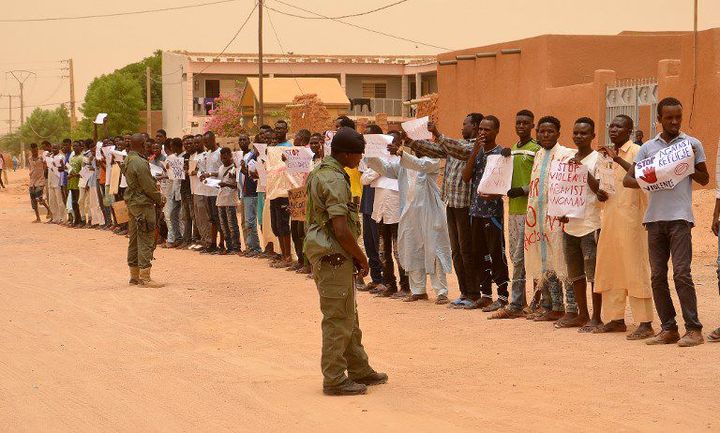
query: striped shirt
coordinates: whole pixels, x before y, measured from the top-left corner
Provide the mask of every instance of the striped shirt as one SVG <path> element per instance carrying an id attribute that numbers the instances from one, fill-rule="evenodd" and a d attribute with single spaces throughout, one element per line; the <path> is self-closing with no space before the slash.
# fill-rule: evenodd
<path id="1" fill-rule="evenodd" d="M 413 141 L 409 147 L 413 149 L 418 149 L 431 158 L 447 158 L 442 187 L 442 197 L 447 206 L 451 208 L 469 208 L 471 204 L 471 185 L 463 181 L 462 173 L 475 144 L 475 139 L 465 140 L 457 140 L 441 135 L 435 142 L 426 140 Z"/>

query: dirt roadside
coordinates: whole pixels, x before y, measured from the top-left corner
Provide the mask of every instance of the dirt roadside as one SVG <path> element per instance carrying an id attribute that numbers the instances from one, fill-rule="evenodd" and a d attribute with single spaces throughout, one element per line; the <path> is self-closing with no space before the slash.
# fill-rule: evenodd
<path id="1" fill-rule="evenodd" d="M 717 366 L 720 344 L 706 344 L 697 348 L 657 347 L 626 341 L 623 335 L 585 335 L 523 320 L 490 321 L 479 311 L 455 311 L 429 303 L 408 304 L 358 294 L 358 301 L 365 346 L 376 369 L 389 373 L 391 382 L 359 397 L 335 398 L 322 396 L 319 366 L 320 316 L 314 283 L 300 276 L 268 268 L 265 262 L 234 257 L 208 257 L 185 251 L 157 250 L 154 274 L 171 285 L 158 291 L 128 287 L 125 262 L 126 239 L 104 232 L 29 223 L 33 219 L 25 186 L 26 172 L 10 173 L 11 186 L 0 193 L 0 432 L 363 432 L 596 431 L 635 432 L 669 431 L 720 432 L 718 393 L 720 382 Z M 700 310 L 706 333 L 720 325 L 720 304 L 715 274 L 716 239 L 708 229 L 714 198 L 712 190 L 695 193 L 695 254 L 693 270 L 698 289 Z M 457 285 L 452 281 L 451 296 L 457 295 Z"/>

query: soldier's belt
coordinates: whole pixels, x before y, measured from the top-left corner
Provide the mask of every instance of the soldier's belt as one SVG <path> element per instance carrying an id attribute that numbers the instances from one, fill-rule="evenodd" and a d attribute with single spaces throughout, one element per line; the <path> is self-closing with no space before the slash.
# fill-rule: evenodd
<path id="1" fill-rule="evenodd" d="M 330 265 L 335 268 L 339 268 L 341 266 L 348 260 L 344 255 L 338 253 L 336 254 L 326 255 L 321 258 L 321 262 L 326 263 Z"/>

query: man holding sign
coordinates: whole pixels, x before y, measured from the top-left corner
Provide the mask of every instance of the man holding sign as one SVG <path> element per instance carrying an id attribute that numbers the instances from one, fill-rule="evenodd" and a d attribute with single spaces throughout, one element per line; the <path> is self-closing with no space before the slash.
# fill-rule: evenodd
<path id="1" fill-rule="evenodd" d="M 481 308 L 485 312 L 493 312 L 505 307 L 508 303 L 508 295 L 509 274 L 505 252 L 504 229 L 504 208 L 501 194 L 488 194 L 477 191 L 490 157 L 500 156 L 507 158 L 511 157 L 511 150 L 498 145 L 495 140 L 500 128 L 500 122 L 498 118 L 492 115 L 487 115 L 480 123 L 478 129 L 478 137 L 473 149 L 467 161 L 462 174 L 464 182 L 472 184 L 471 191 L 471 206 L 470 210 L 473 256 L 477 258 L 489 255 L 491 259 L 491 276 L 497 287 L 497 299 L 492 302 L 492 290 L 489 284 L 483 285 L 481 297 L 470 308 Z M 508 187 L 502 188 L 507 191 Z"/>
<path id="2" fill-rule="evenodd" d="M 647 197 L 641 190 L 622 187 L 623 180 L 641 147 L 631 141 L 631 135 L 634 125 L 632 118 L 626 115 L 618 115 L 610 123 L 608 133 L 613 147 L 602 147 L 598 150 L 612 160 L 612 179 L 614 192 L 604 205 L 601 226 L 601 235 L 598 241 L 594 292 L 602 294 L 602 314 L 606 323 L 593 331 L 594 333 L 625 332 L 627 328 L 625 321 L 626 306 L 629 302 L 633 320 L 640 325 L 632 332 L 626 336 L 627 340 L 638 340 L 652 337 L 655 333 L 652 327 L 653 309 L 648 252 L 647 232 L 642 225 L 643 215 L 647 206 Z"/>
<path id="3" fill-rule="evenodd" d="M 651 281 L 656 309 L 661 321 L 662 330 L 653 338 L 647 341 L 649 345 L 678 343 L 681 347 L 696 346 L 704 342 L 697 310 L 697 298 L 691 273 L 692 251 L 691 229 L 695 225 L 692 210 L 692 181 L 705 186 L 710 180 L 705 162 L 706 158 L 702 144 L 699 140 L 680 131 L 683 108 L 679 100 L 669 97 L 660 101 L 657 107 L 657 120 L 662 126 L 663 131 L 641 147 L 635 159 L 635 165 L 626 175 L 623 184 L 629 188 L 642 188 L 649 191 L 649 203 L 643 222 L 648 232 L 649 257 L 651 270 Z M 673 276 L 687 332 L 681 339 L 675 318 L 676 314 L 671 297 L 667 277 L 669 258 L 673 260 Z M 688 148 L 693 152 L 692 167 L 688 167 L 685 156 Z M 656 170 L 667 165 L 671 165 L 673 176 L 663 170 L 662 174 Z M 679 153 L 666 154 L 667 150 L 676 145 L 681 149 Z M 640 166 L 644 167 L 639 179 L 635 169 Z M 654 162 L 649 163 L 648 159 L 657 156 Z"/>

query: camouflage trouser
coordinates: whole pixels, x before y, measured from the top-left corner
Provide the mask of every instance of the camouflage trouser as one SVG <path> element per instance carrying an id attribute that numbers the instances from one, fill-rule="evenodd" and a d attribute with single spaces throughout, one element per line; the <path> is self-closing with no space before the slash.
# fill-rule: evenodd
<path id="1" fill-rule="evenodd" d="M 353 265 L 352 260 L 347 260 L 338 266 L 322 261 L 317 262 L 313 267 L 320 298 L 320 307 L 323 315 L 322 326 L 322 346 L 321 367 L 324 377 L 324 386 L 335 386 L 341 384 L 349 375 L 349 379 L 359 379 L 373 372 L 368 362 L 368 357 L 362 345 L 362 334 L 359 325 L 353 282 Z M 344 375 L 347 369 L 348 376 Z"/>
<path id="2" fill-rule="evenodd" d="M 129 267 L 137 267 L 141 269 L 150 268 L 155 247 L 156 214 L 154 206 L 145 206 L 137 208 L 129 205 L 128 210 L 129 217 L 128 228 L 129 243 L 127 259 Z"/>

